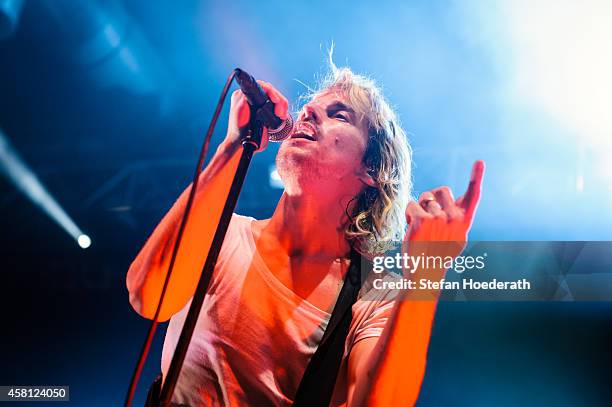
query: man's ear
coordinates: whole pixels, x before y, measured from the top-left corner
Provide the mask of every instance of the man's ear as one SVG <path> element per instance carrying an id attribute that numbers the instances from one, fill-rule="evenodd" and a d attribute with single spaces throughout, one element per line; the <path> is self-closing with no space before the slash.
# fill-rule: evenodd
<path id="1" fill-rule="evenodd" d="M 358 177 L 362 182 L 368 186 L 372 187 L 376 187 L 377 183 L 376 182 L 371 174 L 373 174 L 373 170 L 370 169 L 364 166 Z"/>

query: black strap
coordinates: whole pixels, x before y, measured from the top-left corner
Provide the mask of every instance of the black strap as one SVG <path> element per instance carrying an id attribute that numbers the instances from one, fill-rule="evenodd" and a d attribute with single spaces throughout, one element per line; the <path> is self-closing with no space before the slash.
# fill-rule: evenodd
<path id="1" fill-rule="evenodd" d="M 161 389 L 162 383 L 162 374 L 159 374 L 149 388 L 144 406 L 145 407 L 159 407 L 159 397 Z"/>
<path id="2" fill-rule="evenodd" d="M 352 318 L 351 309 L 357 298 L 361 285 L 361 277 L 360 268 L 361 256 L 353 249 L 351 255 L 351 262 L 340 293 L 321 341 L 310 361 L 303 376 L 294 399 L 293 407 L 328 407 L 330 403 L 344 351 L 346 338 L 348 334 Z"/>

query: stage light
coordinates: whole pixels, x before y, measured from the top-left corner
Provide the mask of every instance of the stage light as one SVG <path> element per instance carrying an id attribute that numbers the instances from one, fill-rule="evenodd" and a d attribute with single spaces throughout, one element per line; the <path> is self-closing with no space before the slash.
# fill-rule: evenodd
<path id="1" fill-rule="evenodd" d="M 612 103 L 612 49 L 609 42 L 612 37 L 612 3 L 605 1 L 588 2 L 588 6 L 579 2 L 540 1 L 536 3 L 524 0 L 508 3 L 509 8 L 504 14 L 508 20 L 505 25 L 512 58 L 510 69 L 513 79 L 512 88 L 520 101 L 538 108 L 585 142 L 587 148 L 597 148 L 607 152 L 612 146 L 612 117 L 609 113 L 609 107 Z"/>
<path id="2" fill-rule="evenodd" d="M 284 185 L 283 184 L 280 176 L 275 166 L 273 165 L 269 167 L 269 184 L 272 188 L 283 189 L 284 189 Z"/>
<path id="3" fill-rule="evenodd" d="M 79 245 L 82 249 L 87 249 L 91 244 L 91 240 L 89 236 L 85 234 L 82 234 L 78 236 L 77 241 Z"/>
<path id="4" fill-rule="evenodd" d="M 40 208 L 77 241 L 80 247 L 84 249 L 90 246 L 92 240 L 87 236 L 80 229 L 45 188 L 37 177 L 25 163 L 18 154 L 0 129 L 0 171 L 22 192 L 35 204 Z"/>
<path id="5" fill-rule="evenodd" d="M 583 192 L 584 190 L 584 176 L 582 175 L 577 175 L 576 180 L 576 191 L 579 192 Z"/>
<path id="6" fill-rule="evenodd" d="M 103 88 L 122 88 L 136 94 L 156 94 L 165 89 L 166 70 L 156 51 L 140 28 L 138 22 L 134 20 L 121 2 L 114 1 L 108 2 L 81 2 L 49 1 L 44 3 L 49 16 L 71 37 L 73 59 L 85 68 L 86 75 L 94 85 Z"/>
<path id="7" fill-rule="evenodd" d="M 0 39 L 6 38 L 13 34 L 16 30 L 18 24 L 19 18 L 23 4 L 23 0 L 0 0 Z"/>

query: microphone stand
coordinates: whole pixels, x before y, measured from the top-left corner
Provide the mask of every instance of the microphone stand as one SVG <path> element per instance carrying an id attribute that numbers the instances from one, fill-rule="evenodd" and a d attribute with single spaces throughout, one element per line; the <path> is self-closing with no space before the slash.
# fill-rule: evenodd
<path id="1" fill-rule="evenodd" d="M 253 155 L 260 146 L 263 133 L 263 125 L 259 117 L 259 109 L 251 112 L 249 125 L 242 130 L 242 143 L 243 151 L 226 200 L 219 223 L 215 232 L 214 237 L 186 318 L 168 371 L 160 394 L 160 406 L 166 407 L 170 405 L 172 397 L 186 353 L 194 331 L 206 293 L 233 213 Z"/>

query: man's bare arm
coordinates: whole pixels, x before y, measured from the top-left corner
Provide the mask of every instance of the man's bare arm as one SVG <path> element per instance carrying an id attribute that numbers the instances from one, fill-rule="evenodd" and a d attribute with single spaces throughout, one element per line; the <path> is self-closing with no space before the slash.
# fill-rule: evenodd
<path id="1" fill-rule="evenodd" d="M 392 315 L 384 329 L 381 337 L 366 339 L 356 344 L 349 357 L 349 406 L 399 406 L 414 405 L 417 401 L 425 371 L 428 347 L 439 294 L 439 290 L 433 290 L 426 293 L 407 292 L 395 305 Z M 408 208 L 407 215 L 410 226 L 405 240 L 404 251 L 409 253 L 412 245 L 418 246 L 416 253 L 424 253 L 428 255 L 449 255 L 453 257 L 459 255 L 466 241 L 480 197 L 482 180 L 484 173 L 484 163 L 478 160 L 473 167 L 469 185 L 465 195 L 455 201 L 450 190 L 444 186 L 422 194 L 419 204 L 411 203 Z M 425 271 L 432 281 L 441 279 L 447 271 L 442 269 L 429 269 Z"/>
<path id="2" fill-rule="evenodd" d="M 160 321 L 165 321 L 182 308 L 193 295 L 200 273 L 211 243 L 215 227 L 220 217 L 223 205 L 231 184 L 231 178 L 237 167 L 241 150 L 240 146 L 221 145 L 211 162 L 201 176 L 188 223 L 184 231 L 181 247 L 178 253 L 160 315 Z M 126 281 L 130 296 L 130 302 L 138 313 L 149 319 L 153 318 L 164 282 L 172 253 L 172 248 L 177 236 L 181 218 L 185 209 L 190 190 L 189 186 L 158 225 L 130 266 Z"/>
<path id="3" fill-rule="evenodd" d="M 197 191 L 172 274 L 159 317 L 160 322 L 167 320 L 184 306 L 193 295 L 207 255 L 242 152 L 239 129 L 249 122 L 250 111 L 245 97 L 239 90 L 232 93 L 232 99 L 227 136 L 217 150 L 210 163 L 201 174 Z M 130 294 L 130 302 L 136 311 L 143 316 L 150 319 L 154 316 L 166 276 L 174 244 L 189 195 L 188 187 L 153 232 L 129 268 L 126 280 L 128 290 Z M 282 119 L 287 117 L 288 104 L 286 99 L 268 83 L 259 82 L 275 105 L 275 113 Z M 264 149 L 267 143 L 267 135 L 264 131 L 260 151 Z"/>

